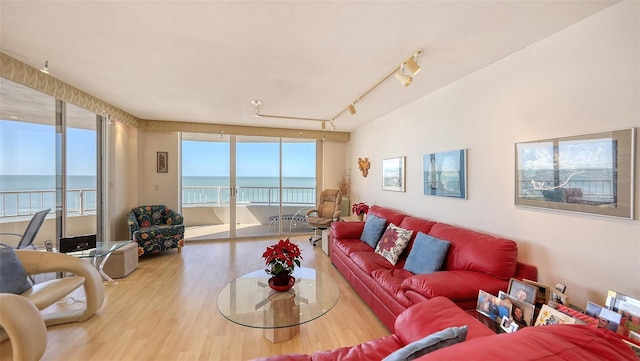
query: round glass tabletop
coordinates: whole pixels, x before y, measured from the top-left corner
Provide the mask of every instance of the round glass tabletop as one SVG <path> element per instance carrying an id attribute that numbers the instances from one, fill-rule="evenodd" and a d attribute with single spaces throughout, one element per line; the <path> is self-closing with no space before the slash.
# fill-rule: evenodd
<path id="1" fill-rule="evenodd" d="M 268 285 L 269 275 L 263 270 L 254 271 L 235 279 L 225 286 L 218 295 L 217 304 L 220 313 L 229 320 L 243 326 L 266 329 L 296 326 L 313 320 L 325 314 L 333 308 L 338 301 L 340 292 L 338 284 L 327 274 L 310 268 L 299 267 L 294 270 L 292 276 L 296 278 L 295 285 L 290 290 L 283 292 L 274 291 Z"/>

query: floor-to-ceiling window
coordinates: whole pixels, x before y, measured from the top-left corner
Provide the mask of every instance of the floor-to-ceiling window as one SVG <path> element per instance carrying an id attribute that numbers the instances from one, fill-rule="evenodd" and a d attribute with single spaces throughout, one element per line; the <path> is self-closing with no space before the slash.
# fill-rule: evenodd
<path id="1" fill-rule="evenodd" d="M 72 236 L 96 233 L 97 222 L 93 221 L 96 217 L 98 184 L 97 173 L 97 140 L 96 133 L 97 123 L 96 114 L 71 104 L 66 104 L 66 183 L 67 187 L 66 196 L 66 217 L 67 221 L 66 236 Z M 87 222 L 87 216 L 92 220 Z"/>
<path id="2" fill-rule="evenodd" d="M 186 219 L 190 219 L 187 234 L 188 240 L 265 236 L 293 233 L 308 233 L 311 229 L 306 225 L 304 212 L 315 205 L 316 163 L 315 140 L 267 137 L 182 133 L 182 209 Z"/>
<path id="3" fill-rule="evenodd" d="M 59 101 L 50 96 L 0 77 L 0 232 L 22 233 L 33 214 L 43 209 L 51 208 L 51 212 L 37 236 L 35 244 L 40 245 L 46 240 L 54 241 L 62 237 L 98 232 L 96 209 L 101 189 L 96 169 L 99 165 L 96 149 L 100 146 L 96 129 L 100 118 L 94 113 L 70 104 Z M 1 242 L 6 243 L 12 240 L 2 238 Z"/>

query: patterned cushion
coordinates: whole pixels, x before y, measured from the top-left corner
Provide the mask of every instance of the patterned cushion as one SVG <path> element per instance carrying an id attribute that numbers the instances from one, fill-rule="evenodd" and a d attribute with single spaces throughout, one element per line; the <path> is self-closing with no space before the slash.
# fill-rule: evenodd
<path id="1" fill-rule="evenodd" d="M 403 251 L 410 241 L 413 231 L 398 227 L 391 223 L 387 228 L 381 238 L 376 247 L 375 252 L 379 254 L 389 261 L 391 264 L 395 265 Z"/>

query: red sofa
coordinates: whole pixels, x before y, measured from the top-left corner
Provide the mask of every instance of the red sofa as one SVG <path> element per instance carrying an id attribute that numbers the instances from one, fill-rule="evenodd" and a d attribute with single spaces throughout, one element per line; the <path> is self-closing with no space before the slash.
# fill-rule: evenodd
<path id="1" fill-rule="evenodd" d="M 438 296 L 447 297 L 463 309 L 475 312 L 479 288 L 495 295 L 501 290 L 506 291 L 511 277 L 537 280 L 537 268 L 517 261 L 517 244 L 513 241 L 470 230 L 407 215 L 391 209 L 373 205 L 367 214 L 386 219 L 386 225 L 391 223 L 402 228 L 415 231 L 411 239 L 395 266 L 374 252 L 374 248 L 360 240 L 365 222 L 335 222 L 331 224 L 330 240 L 330 256 L 333 264 L 389 330 L 394 331 L 394 324 L 396 317 L 410 306 Z M 418 231 L 442 240 L 451 241 L 444 266 L 441 271 L 429 274 L 413 274 L 403 268 Z"/>
<path id="2" fill-rule="evenodd" d="M 468 313 L 461 309 L 448 299 L 443 297 L 435 297 L 407 309 L 395 321 L 395 333 L 362 344 L 330 350 L 318 351 L 310 355 L 302 354 L 280 355 L 257 359 L 261 361 L 314 361 L 381 360 L 391 353 L 417 340 L 452 326 L 468 326 L 467 335 L 465 341 L 429 353 L 416 359 L 420 361 L 445 360 L 517 360 L 521 361 L 546 360 L 637 360 L 634 352 L 622 341 L 618 335 L 608 330 L 582 325 L 554 325 L 538 327 L 528 327 L 513 333 L 497 335 Z"/>

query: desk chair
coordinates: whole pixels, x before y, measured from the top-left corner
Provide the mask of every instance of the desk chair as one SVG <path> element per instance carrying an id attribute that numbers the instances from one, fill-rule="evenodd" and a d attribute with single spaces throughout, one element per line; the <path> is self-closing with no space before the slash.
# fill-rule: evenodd
<path id="1" fill-rule="evenodd" d="M 317 209 L 311 209 L 306 212 L 307 221 L 308 225 L 314 229 L 314 234 L 308 239 L 315 247 L 317 243 L 321 238 L 321 235 L 318 235 L 317 231 L 320 230 L 328 229 L 333 221 L 339 220 L 341 211 L 342 194 L 340 190 L 330 189 L 326 189 L 321 192 L 319 202 Z M 316 216 L 310 216 L 315 212 Z"/>

